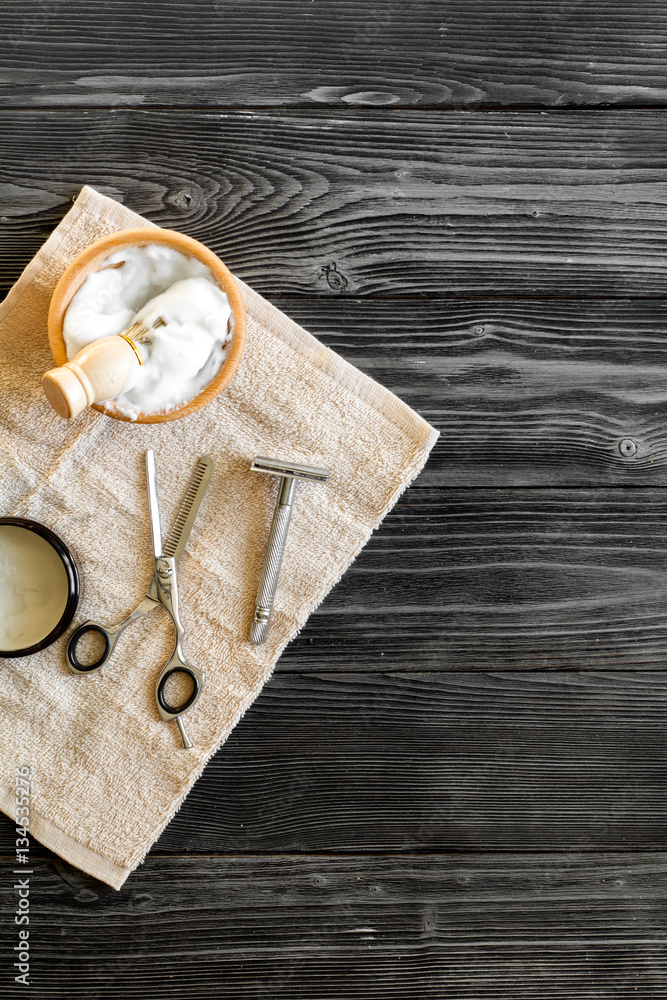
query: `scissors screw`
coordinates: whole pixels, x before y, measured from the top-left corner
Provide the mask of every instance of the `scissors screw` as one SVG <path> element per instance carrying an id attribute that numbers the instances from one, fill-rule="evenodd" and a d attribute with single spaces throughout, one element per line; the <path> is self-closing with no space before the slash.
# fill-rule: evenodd
<path id="1" fill-rule="evenodd" d="M 172 575 L 172 568 L 168 566 L 164 566 L 159 569 L 159 575 L 161 579 L 169 579 Z"/>

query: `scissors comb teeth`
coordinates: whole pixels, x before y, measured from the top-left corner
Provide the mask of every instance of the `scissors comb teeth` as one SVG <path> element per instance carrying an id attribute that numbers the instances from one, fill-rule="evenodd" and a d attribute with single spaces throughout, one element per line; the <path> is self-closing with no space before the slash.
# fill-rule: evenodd
<path id="1" fill-rule="evenodd" d="M 184 499 L 178 513 L 172 529 L 163 548 L 163 555 L 175 558 L 178 563 L 188 541 L 190 532 L 196 518 L 201 500 L 208 486 L 214 467 L 214 461 L 208 456 L 204 455 L 200 457 Z"/>

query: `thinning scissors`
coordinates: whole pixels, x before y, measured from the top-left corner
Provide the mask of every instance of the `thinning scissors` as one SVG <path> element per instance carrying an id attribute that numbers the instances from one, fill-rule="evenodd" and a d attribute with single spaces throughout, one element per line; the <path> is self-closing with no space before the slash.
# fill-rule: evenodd
<path id="1" fill-rule="evenodd" d="M 175 632 L 175 643 L 173 653 L 162 669 L 156 681 L 155 694 L 159 714 L 164 721 L 176 720 L 184 749 L 192 746 L 180 717 L 197 702 L 203 690 L 204 672 L 186 662 L 182 650 L 184 632 L 179 613 L 177 578 L 177 569 L 214 468 L 213 460 L 206 455 L 200 458 L 185 498 L 163 549 L 161 535 L 154 453 L 150 449 L 146 454 L 146 464 L 150 519 L 155 571 L 146 595 L 134 611 L 116 626 L 106 626 L 91 620 L 86 621 L 74 631 L 68 643 L 67 654 L 70 670 L 76 674 L 87 674 L 102 667 L 110 658 L 121 634 L 128 625 L 162 604 L 171 616 Z M 165 695 L 165 688 L 169 679 L 177 672 L 189 676 L 193 685 L 192 691 L 182 704 L 175 706 L 169 703 Z M 91 632 L 100 635 L 104 643 L 104 648 L 100 657 L 92 663 L 84 664 L 77 657 L 77 644 L 84 635 Z"/>

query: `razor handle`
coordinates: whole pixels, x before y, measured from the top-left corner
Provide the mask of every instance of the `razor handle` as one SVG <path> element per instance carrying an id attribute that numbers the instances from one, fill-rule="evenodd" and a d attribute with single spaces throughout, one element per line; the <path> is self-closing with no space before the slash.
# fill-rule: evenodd
<path id="1" fill-rule="evenodd" d="M 270 533 L 258 588 L 254 618 L 250 630 L 249 641 L 254 644 L 259 644 L 265 641 L 275 597 L 291 517 L 296 481 L 292 478 L 285 478 L 282 483 L 271 526 Z"/>

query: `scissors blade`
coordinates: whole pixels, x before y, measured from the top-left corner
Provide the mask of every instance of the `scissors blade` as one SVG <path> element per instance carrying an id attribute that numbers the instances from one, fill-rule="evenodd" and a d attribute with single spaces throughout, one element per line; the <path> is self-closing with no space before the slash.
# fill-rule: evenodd
<path id="1" fill-rule="evenodd" d="M 200 456 L 185 497 L 164 547 L 164 555 L 173 557 L 178 564 L 186 546 L 189 536 L 210 481 L 214 468 L 214 462 L 208 455 Z"/>
<path id="2" fill-rule="evenodd" d="M 145 456 L 148 491 L 150 522 L 154 553 L 154 557 L 158 558 L 162 556 L 162 547 L 159 510 L 154 452 L 149 449 Z"/>

